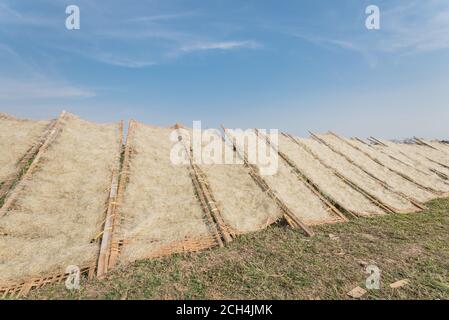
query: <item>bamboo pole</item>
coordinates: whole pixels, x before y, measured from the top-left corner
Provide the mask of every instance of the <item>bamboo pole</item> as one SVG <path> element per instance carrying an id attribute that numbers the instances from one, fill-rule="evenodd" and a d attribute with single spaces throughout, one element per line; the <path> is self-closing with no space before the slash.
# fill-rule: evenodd
<path id="1" fill-rule="evenodd" d="M 101 239 L 101 243 L 97 265 L 97 277 L 99 278 L 103 277 L 108 270 L 109 257 L 111 242 L 112 234 L 112 230 L 113 220 L 116 213 L 116 205 L 119 179 L 120 161 L 121 152 L 123 141 L 123 122 L 121 120 L 119 130 L 120 136 L 120 140 L 117 158 L 117 168 L 112 171 L 110 193 L 109 192 L 108 205 L 106 214 L 106 218 Z"/>
<path id="2" fill-rule="evenodd" d="M 120 251 L 120 247 L 122 243 L 118 237 L 118 231 L 120 227 L 121 217 L 120 206 L 123 200 L 125 190 L 129 177 L 129 167 L 131 155 L 131 140 L 135 129 L 136 123 L 132 118 L 129 122 L 124 149 L 123 161 L 120 168 L 117 192 L 115 202 L 111 216 L 112 225 L 111 226 L 109 245 L 107 249 L 105 263 L 107 260 L 107 268 L 105 265 L 105 270 L 112 269 L 116 265 Z"/>
<path id="3" fill-rule="evenodd" d="M 368 139 L 372 141 L 373 143 L 381 145 L 385 147 L 389 147 L 387 145 L 376 138 L 371 136 Z"/>
<path id="4" fill-rule="evenodd" d="M 435 150 L 440 151 L 440 150 L 434 147 L 423 140 L 419 138 L 415 137 L 412 138 L 418 143 L 418 144 L 426 146 Z"/>

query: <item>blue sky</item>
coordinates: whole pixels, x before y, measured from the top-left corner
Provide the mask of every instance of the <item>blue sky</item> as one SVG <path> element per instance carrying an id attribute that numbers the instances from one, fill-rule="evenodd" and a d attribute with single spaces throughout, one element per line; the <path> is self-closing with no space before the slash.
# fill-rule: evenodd
<path id="1" fill-rule="evenodd" d="M 50 0 L 0 0 L 0 111 L 31 118 L 47 118 L 56 116 L 63 108 L 93 121 L 104 122 L 133 118 L 155 125 L 168 125 L 177 122 L 189 124 L 194 120 L 201 120 L 204 127 L 216 127 L 222 122 L 228 127 L 251 128 L 274 128 L 305 136 L 308 130 L 320 132 L 331 130 L 349 136 L 377 136 L 385 138 L 403 138 L 415 135 L 430 138 L 449 138 L 449 1 L 445 0 L 369 0 L 307 0 L 301 1 L 235 0 L 182 1 L 160 0 L 136 1 Z M 68 31 L 65 27 L 65 7 L 72 4 L 78 5 L 81 12 L 81 30 Z M 381 12 L 381 30 L 365 29 L 365 7 L 371 4 L 379 5 Z"/>

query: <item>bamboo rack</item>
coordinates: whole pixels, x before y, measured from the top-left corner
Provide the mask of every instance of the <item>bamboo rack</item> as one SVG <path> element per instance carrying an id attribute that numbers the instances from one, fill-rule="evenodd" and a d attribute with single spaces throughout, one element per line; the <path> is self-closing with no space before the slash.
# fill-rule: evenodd
<path id="1" fill-rule="evenodd" d="M 0 211 L 0 217 L 6 215 L 13 205 L 19 196 L 21 192 L 25 187 L 27 180 L 31 179 L 32 175 L 37 168 L 40 160 L 43 155 L 51 144 L 57 137 L 61 131 L 64 124 L 66 113 L 67 112 L 63 111 L 54 125 L 49 132 L 41 146 L 40 146 L 38 151 L 32 162 L 26 171 L 21 177 L 20 181 L 18 181 L 14 188 L 15 189 L 10 190 Z"/>
<path id="2" fill-rule="evenodd" d="M 435 194 L 440 194 L 440 192 L 439 191 L 422 185 L 416 181 L 412 178 L 388 166 L 384 164 L 378 159 L 372 156 L 368 153 L 356 146 L 349 143 L 349 142 L 335 134 L 331 132 L 329 133 L 333 135 L 337 138 L 351 147 L 359 151 L 380 165 L 395 173 L 405 179 L 413 183 L 422 189 Z M 396 158 L 389 155 L 386 156 L 388 156 L 394 160 L 395 160 L 406 166 L 407 166 L 423 174 L 427 175 L 429 174 L 418 169 L 413 167 L 406 163 Z"/>
<path id="3" fill-rule="evenodd" d="M 302 229 L 307 236 L 314 236 L 314 232 L 300 219 L 294 213 L 283 201 L 269 186 L 265 179 L 262 178 L 258 173 L 258 169 L 255 165 L 248 163 L 248 158 L 245 152 L 240 151 L 234 140 L 234 138 L 230 136 L 225 127 L 221 125 L 225 135 L 232 141 L 234 148 L 238 154 L 243 160 L 245 165 L 250 169 L 250 175 L 261 188 L 265 192 L 272 198 L 281 210 L 283 212 L 285 220 L 294 228 L 298 228 Z"/>
<path id="4" fill-rule="evenodd" d="M 449 176 L 444 173 L 433 168 L 428 167 L 427 165 L 423 164 L 429 170 L 440 177 L 441 178 L 445 180 L 449 180 Z M 409 155 L 400 150 L 397 150 L 398 152 L 408 159 L 409 159 L 412 161 L 416 161 Z M 435 192 L 441 195 L 445 195 L 444 194 L 439 191 L 435 190 L 434 192 Z M 390 147 L 384 144 L 385 145 L 387 149 L 392 147 Z M 374 137 L 373 139 L 375 139 Z"/>
<path id="5" fill-rule="evenodd" d="M 427 208 L 419 201 L 401 192 L 392 189 L 392 187 L 386 182 L 380 179 L 368 171 L 363 167 L 357 163 L 352 160 L 349 156 L 341 152 L 336 149 L 331 145 L 313 133 L 309 132 L 312 137 L 313 138 L 327 147 L 337 154 L 344 158 L 350 163 L 361 170 L 384 188 L 397 195 L 402 197 L 406 199 L 419 209 L 423 210 Z M 392 172 L 393 174 L 397 174 L 396 171 L 390 169 L 390 168 L 380 165 L 386 168 Z M 402 175 L 398 175 L 402 178 Z"/>
<path id="6" fill-rule="evenodd" d="M 306 177 L 293 162 L 287 155 L 282 152 L 272 144 L 268 136 L 262 134 L 256 129 L 254 129 L 257 135 L 265 139 L 268 145 L 292 168 L 295 175 L 313 194 L 315 194 L 328 209 L 331 212 L 338 217 L 338 220 L 346 222 L 348 220 L 346 216 L 330 201 L 327 198 L 316 185 L 311 182 L 311 180 Z M 353 213 L 348 210 L 345 211 L 349 212 L 353 217 Z"/>
<path id="7" fill-rule="evenodd" d="M 120 206 L 123 200 L 125 190 L 130 178 L 130 163 L 133 155 L 132 138 L 135 131 L 139 124 L 132 119 L 129 124 L 124 150 L 123 162 L 121 168 L 115 207 L 112 216 L 112 224 L 110 244 L 107 256 L 108 265 L 106 270 L 113 269 L 117 264 L 122 246 L 126 246 L 127 243 L 132 242 L 132 239 L 121 239 L 118 233 L 123 215 L 120 211 Z M 209 249 L 219 245 L 221 238 L 217 229 L 217 234 L 209 237 L 204 237 L 193 239 L 187 239 L 167 244 L 148 254 L 147 258 L 154 258 L 166 256 L 173 254 L 180 253 L 194 252 Z M 206 198 L 198 199 L 204 210 L 208 211 L 208 204 Z M 191 183 L 197 184 L 195 190 L 200 190 L 199 181 L 194 179 L 194 175 Z M 215 226 L 211 216 L 209 226 Z M 198 197 L 202 197 L 204 194 L 199 192 Z"/>
<path id="8" fill-rule="evenodd" d="M 0 299 L 5 299 L 9 297 L 15 299 L 27 296 L 31 290 L 42 288 L 43 286 L 56 283 L 60 283 L 65 280 L 66 280 L 69 274 L 64 272 L 65 273 L 56 273 L 43 277 L 33 277 L 15 284 L 7 285 L 9 286 L 0 287 Z M 95 273 L 96 264 L 91 265 L 86 265 L 80 268 L 80 275 L 87 275 L 88 279 L 92 279 Z"/>
<path id="9" fill-rule="evenodd" d="M 363 195 L 374 204 L 382 209 L 386 212 L 391 213 L 395 213 L 394 209 L 385 204 L 374 196 L 370 194 L 362 188 L 357 185 L 350 180 L 322 161 L 314 152 L 304 145 L 291 135 L 287 134 L 290 139 L 297 144 L 307 151 L 324 166 L 330 170 L 338 177 L 351 187 Z"/>
<path id="10" fill-rule="evenodd" d="M 26 169 L 30 162 L 39 150 L 39 149 L 45 142 L 47 137 L 57 122 L 57 120 L 52 120 L 47 127 L 42 135 L 27 151 L 19 160 L 16 165 L 16 172 L 6 179 L 1 186 L 0 191 L 0 198 L 6 196 L 14 186 L 20 179 L 22 175 L 26 172 Z"/>
<path id="11" fill-rule="evenodd" d="M 216 238 L 219 245 L 223 247 L 223 241 L 226 243 L 230 243 L 235 235 L 230 233 L 230 229 L 225 223 L 222 217 L 220 208 L 216 205 L 216 201 L 206 176 L 202 171 L 198 165 L 196 165 L 192 155 L 192 150 L 191 146 L 187 146 L 183 140 L 182 142 L 182 135 L 179 133 L 180 125 L 176 125 L 175 127 L 178 133 L 178 139 L 183 145 L 186 153 L 189 157 L 189 162 L 190 164 L 189 169 L 191 178 L 203 211 L 205 213 L 211 233 Z"/>

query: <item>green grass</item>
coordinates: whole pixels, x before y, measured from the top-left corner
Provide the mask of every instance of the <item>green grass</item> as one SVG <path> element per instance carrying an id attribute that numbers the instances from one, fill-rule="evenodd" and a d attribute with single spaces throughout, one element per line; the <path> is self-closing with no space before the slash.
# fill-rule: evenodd
<path id="1" fill-rule="evenodd" d="M 428 203 L 429 209 L 420 213 L 387 215 L 382 217 L 354 219 L 347 223 L 315 227 L 316 237 L 308 238 L 287 226 L 273 226 L 264 231 L 240 237 L 226 247 L 195 254 L 178 255 L 161 259 L 141 261 L 113 270 L 104 280 L 82 281 L 80 291 L 67 291 L 63 284 L 53 285 L 32 292 L 29 298 L 38 299 L 234 299 L 348 299 L 347 292 L 357 286 L 365 287 L 365 263 L 377 265 L 381 271 L 381 290 L 370 290 L 363 298 L 372 299 L 449 299 L 449 198 Z M 388 284 L 405 278 L 410 279 L 410 284 L 398 289 L 391 289 Z"/>

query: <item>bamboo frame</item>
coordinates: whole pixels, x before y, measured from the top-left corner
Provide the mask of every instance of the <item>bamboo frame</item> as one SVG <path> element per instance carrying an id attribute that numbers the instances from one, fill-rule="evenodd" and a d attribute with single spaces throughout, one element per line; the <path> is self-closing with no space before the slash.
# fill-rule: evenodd
<path id="1" fill-rule="evenodd" d="M 121 120 L 119 128 L 120 136 L 120 140 L 117 158 L 117 166 L 112 172 L 111 179 L 111 183 L 106 214 L 106 217 L 102 234 L 100 247 L 97 265 L 97 277 L 99 278 L 103 277 L 108 270 L 110 247 L 111 247 L 112 227 L 114 218 L 116 214 L 118 186 L 119 182 L 120 162 L 121 153 L 123 141 L 123 121 Z"/>
<path id="2" fill-rule="evenodd" d="M 426 167 L 429 170 L 440 177 L 441 178 L 448 181 L 449 177 L 448 175 L 433 168 L 429 167 L 424 163 L 421 164 Z M 411 156 L 401 150 L 398 149 L 397 151 L 405 157 L 411 160 L 412 161 L 418 161 L 414 159 Z M 430 159 L 426 157 L 425 158 L 432 162 L 436 163 L 437 165 L 441 165 L 441 164 Z M 445 195 L 444 194 L 439 191 L 433 191 L 441 195 Z M 386 148 L 386 149 L 391 148 L 391 147 L 382 143 Z M 381 142 L 375 138 L 372 139 L 376 139 L 374 140 Z"/>
<path id="3" fill-rule="evenodd" d="M 41 158 L 51 144 L 58 136 L 62 129 L 66 114 L 67 112 L 63 111 L 45 139 L 45 142 L 40 146 L 39 150 L 25 173 L 21 177 L 20 181 L 15 185 L 14 189 L 10 191 L 0 211 L 0 217 L 5 216 L 14 204 L 21 192 L 25 186 L 25 182 L 31 178 L 37 167 Z"/>
<path id="4" fill-rule="evenodd" d="M 320 199 L 327 208 L 331 212 L 339 218 L 337 219 L 344 222 L 348 221 L 348 218 L 330 202 L 327 198 L 315 184 L 311 183 L 310 179 L 306 178 L 305 176 L 287 155 L 282 152 L 272 144 L 268 136 L 262 134 L 256 129 L 254 129 L 257 135 L 258 135 L 265 139 L 267 143 L 292 169 L 298 179 L 303 183 L 304 183 L 307 188 Z M 352 215 L 354 214 L 349 211 L 350 210 L 346 210 Z"/>
<path id="5" fill-rule="evenodd" d="M 426 175 L 429 175 L 429 173 L 421 170 L 399 159 L 392 155 L 387 153 L 382 150 L 374 149 L 373 146 L 356 137 L 352 137 L 351 140 L 355 140 L 362 143 L 371 148 L 398 162 L 419 172 Z M 372 159 L 381 165 L 383 165 L 383 163 L 378 160 L 356 146 L 349 144 L 350 145 L 354 148 L 364 153 Z"/>
<path id="6" fill-rule="evenodd" d="M 341 204 L 337 201 L 330 195 L 325 194 L 313 181 L 313 179 L 311 179 L 305 175 L 304 174 L 305 179 L 307 179 L 311 184 L 313 186 L 317 189 L 327 198 L 328 198 L 339 207 L 341 207 L 344 211 L 349 213 L 351 217 L 368 216 L 373 214 L 363 212 L 359 212 L 353 211 L 345 207 L 345 205 Z M 341 176 L 340 176 L 331 168 L 327 166 L 319 159 L 312 154 L 313 158 L 319 162 L 328 169 L 339 179 L 342 180 Z M 304 146 L 297 144 L 296 141 L 292 141 L 304 150 L 310 154 L 311 152 Z M 295 139 L 287 133 L 282 132 L 281 134 L 285 136 L 287 138 L 291 140 Z M 360 193 L 367 199 L 366 195 L 355 189 L 358 193 Z M 344 183 L 348 184 L 345 180 Z M 351 185 L 350 188 L 354 189 Z M 369 198 L 370 202 L 373 202 L 370 200 Z"/>
<path id="7" fill-rule="evenodd" d="M 130 164 L 132 156 L 133 150 L 131 143 L 132 136 L 138 124 L 135 120 L 131 120 L 129 124 L 124 150 L 124 156 L 122 166 L 120 171 L 120 175 L 115 207 L 112 219 L 111 239 L 111 243 L 107 252 L 108 260 L 107 270 L 113 269 L 117 264 L 121 249 L 121 247 L 133 241 L 131 239 L 119 239 L 118 232 L 123 217 L 120 211 L 120 206 L 123 201 L 124 194 L 126 186 L 129 181 Z M 204 237 L 192 239 L 187 239 L 167 244 L 147 256 L 146 258 L 155 258 L 180 253 L 194 252 L 207 249 L 218 246 L 221 240 L 217 230 L 217 236 Z M 207 206 L 207 202 L 203 197 L 203 203 L 199 198 L 200 204 Z M 209 225 L 214 225 L 212 220 Z M 192 177 L 192 183 L 197 183 L 198 181 L 194 182 Z M 201 191 L 197 196 L 201 196 Z"/>
<path id="8" fill-rule="evenodd" d="M 47 284 L 60 283 L 68 277 L 68 274 L 59 272 L 43 277 L 31 277 L 18 283 L 0 287 L 0 296 L 4 299 L 8 297 L 18 298 L 26 296 L 31 290 L 40 288 Z M 65 118 L 66 114 L 64 111 L 59 118 L 49 130 L 54 136 L 45 138 L 45 142 L 42 145 L 46 144 L 45 151 L 51 143 L 54 141 L 59 133 L 62 129 L 61 120 Z M 87 274 L 88 279 L 93 279 L 95 275 L 95 271 L 97 270 L 97 263 L 93 262 L 80 268 L 80 275 Z M 108 213 L 114 206 L 114 202 L 111 195 L 115 186 L 112 181 L 110 194 L 108 201 Z M 120 133 L 122 138 L 123 126 L 123 122 L 121 122 L 119 128 Z M 117 169 L 112 172 L 112 180 L 113 182 L 117 173 Z M 120 160 L 120 153 L 122 142 L 120 139 L 118 161 Z M 106 231 L 106 227 L 101 234 L 102 234 L 102 240 Z M 31 171 L 28 170 L 27 173 Z M 103 245 L 103 240 L 101 242 Z M 99 252 L 101 253 L 101 248 Z M 40 148 L 39 152 L 41 152 Z"/>
<path id="9" fill-rule="evenodd" d="M 261 224 L 258 225 L 256 229 L 261 230 L 266 228 L 272 224 L 276 223 L 279 219 L 268 218 L 265 223 Z M 243 168 L 247 169 L 246 172 L 253 180 L 256 184 L 256 185 L 260 187 L 260 185 L 255 181 L 251 175 L 251 168 L 250 168 L 244 163 L 244 159 L 242 159 L 240 154 L 238 154 L 235 150 L 237 156 L 243 161 Z M 221 136 L 223 143 L 228 144 L 228 146 L 234 149 L 234 145 L 229 145 L 222 133 L 220 136 Z M 234 230 L 231 231 L 235 234 L 235 236 L 241 235 L 247 233 L 245 232 L 241 232 Z M 269 198 L 272 200 L 271 196 Z"/>
<path id="10" fill-rule="evenodd" d="M 427 208 L 419 201 L 401 192 L 393 190 L 390 185 L 386 182 L 378 178 L 366 170 L 361 166 L 353 161 L 350 157 L 337 150 L 332 146 L 328 143 L 313 133 L 309 131 L 310 135 L 316 140 L 347 160 L 347 161 L 361 170 L 377 182 L 383 187 L 391 192 L 396 194 L 406 199 L 419 209 L 424 210 Z M 397 172 L 385 166 L 381 165 L 386 168 L 392 172 L 397 174 Z M 333 134 L 332 135 L 337 137 L 341 142 L 341 139 L 337 135 Z M 410 182 L 415 183 L 406 178 Z M 416 186 L 421 187 L 420 184 Z M 398 175 L 402 178 L 402 175 Z"/>
<path id="11" fill-rule="evenodd" d="M 395 213 L 395 210 L 389 206 L 383 203 L 383 202 L 360 187 L 328 165 L 321 160 L 314 152 L 304 145 L 294 137 L 288 133 L 287 135 L 290 139 L 297 144 L 307 151 L 324 166 L 330 170 L 338 177 L 351 187 L 363 195 L 374 204 L 382 209 L 388 213 Z"/>
<path id="12" fill-rule="evenodd" d="M 18 161 L 16 165 L 17 170 L 4 181 L 0 188 L 0 198 L 6 196 L 25 172 L 30 160 L 34 159 L 33 158 L 39 150 L 39 149 L 45 142 L 47 137 L 56 124 L 58 120 L 52 120 L 44 131 L 42 135 L 26 152 Z M 10 119 L 5 117 L 1 119 Z"/>
<path id="13" fill-rule="evenodd" d="M 331 132 L 329 133 L 333 135 L 353 148 L 361 152 L 374 161 L 380 165 L 381 165 L 405 179 L 413 183 L 422 189 L 437 195 L 441 195 L 444 194 L 437 190 L 424 186 L 417 182 L 412 178 L 396 170 L 385 165 L 379 160 L 356 146 L 353 145 L 349 143 L 348 142 L 337 135 Z M 388 154 L 384 154 L 397 161 L 423 174 L 427 175 L 429 174 L 418 169 L 413 167 L 406 163 Z"/>
<path id="14" fill-rule="evenodd" d="M 307 236 L 314 236 L 314 232 L 299 218 L 292 211 L 283 201 L 269 186 L 265 179 L 260 176 L 257 171 L 258 170 L 256 166 L 249 163 L 247 156 L 245 152 L 240 151 L 234 140 L 234 138 L 229 136 L 225 127 L 221 125 L 225 135 L 232 141 L 234 148 L 239 155 L 243 160 L 245 165 L 250 169 L 250 175 L 254 180 L 261 188 L 265 192 L 272 198 L 281 210 L 283 212 L 285 220 L 294 228 L 298 228 L 302 229 Z"/>
<path id="15" fill-rule="evenodd" d="M 27 296 L 31 290 L 42 288 L 44 286 L 49 284 L 60 283 L 65 280 L 66 280 L 69 274 L 64 272 L 65 273 L 56 273 L 43 277 L 33 277 L 23 281 L 13 284 L 8 285 L 0 288 L 0 299 L 5 299 L 9 297 L 15 299 Z M 95 264 L 91 265 L 86 265 L 80 268 L 80 275 L 84 275 L 87 274 L 88 278 L 91 279 L 95 271 L 96 265 Z"/>
<path id="16" fill-rule="evenodd" d="M 204 213 L 205 213 L 209 228 L 212 234 L 217 240 L 219 246 L 223 246 L 223 241 L 227 243 L 231 242 L 234 235 L 230 233 L 230 229 L 225 223 L 221 215 L 221 211 L 216 204 L 215 198 L 209 186 L 210 185 L 205 174 L 203 172 L 198 165 L 195 164 L 193 159 L 191 146 L 189 147 L 182 141 L 182 137 L 179 131 L 180 126 L 178 123 L 175 127 L 178 133 L 178 138 L 183 144 L 186 152 L 189 157 L 190 166 L 189 169 L 191 178 L 199 201 Z"/>
<path id="17" fill-rule="evenodd" d="M 432 149 L 441 153 L 446 154 L 446 152 L 434 147 L 423 140 L 416 137 L 413 137 L 414 143 L 419 146 L 424 146 Z M 427 156 L 425 156 L 426 159 L 430 161 L 447 169 L 449 169 L 449 166 L 431 158 Z"/>

